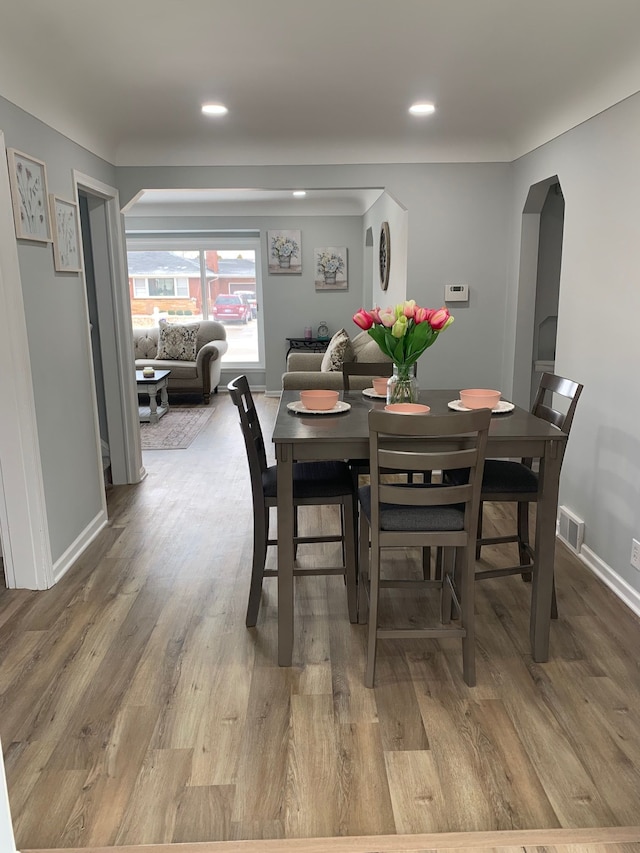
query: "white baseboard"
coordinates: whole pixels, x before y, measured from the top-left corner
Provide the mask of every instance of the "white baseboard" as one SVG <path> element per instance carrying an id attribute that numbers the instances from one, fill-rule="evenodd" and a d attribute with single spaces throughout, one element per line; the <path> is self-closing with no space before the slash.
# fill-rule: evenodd
<path id="1" fill-rule="evenodd" d="M 54 583 L 58 582 L 81 555 L 98 534 L 108 523 L 108 518 L 106 513 L 102 509 L 67 549 L 59 559 L 53 564 L 53 571 Z"/>
<path id="2" fill-rule="evenodd" d="M 617 574 L 587 546 L 582 545 L 579 558 L 594 574 L 602 580 L 604 584 L 638 616 L 640 616 L 640 593 L 636 590 L 626 581 Z"/>

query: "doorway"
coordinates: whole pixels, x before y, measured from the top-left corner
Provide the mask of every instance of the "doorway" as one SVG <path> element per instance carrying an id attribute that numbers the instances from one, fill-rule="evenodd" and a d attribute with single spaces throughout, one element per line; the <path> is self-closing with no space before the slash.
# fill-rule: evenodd
<path id="1" fill-rule="evenodd" d="M 521 235 L 513 383 L 514 398 L 522 405 L 530 406 L 536 392 L 541 372 L 554 372 L 557 329 L 565 203 L 559 179 L 555 175 L 530 187 L 523 209 Z"/>

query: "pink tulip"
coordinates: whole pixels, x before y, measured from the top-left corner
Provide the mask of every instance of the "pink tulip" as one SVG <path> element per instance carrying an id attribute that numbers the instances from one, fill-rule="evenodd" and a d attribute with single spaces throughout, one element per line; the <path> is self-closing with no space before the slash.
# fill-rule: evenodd
<path id="1" fill-rule="evenodd" d="M 380 310 L 379 306 L 374 306 L 369 313 L 373 319 L 374 323 L 379 324 L 381 323 L 380 316 Z"/>
<path id="2" fill-rule="evenodd" d="M 361 328 L 364 330 L 368 330 L 374 324 L 374 319 L 372 315 L 362 307 L 353 317 L 354 322 Z"/>
<path id="3" fill-rule="evenodd" d="M 416 306 L 414 314 L 414 322 L 417 324 L 422 323 L 428 321 L 429 315 L 429 309 L 420 306 Z"/>
<path id="4" fill-rule="evenodd" d="M 391 329 L 396 321 L 396 317 L 395 310 L 390 307 L 379 311 L 380 321 L 384 326 Z"/>
<path id="5" fill-rule="evenodd" d="M 441 331 L 453 321 L 447 307 L 443 307 L 439 309 L 433 310 L 429 318 L 429 323 L 435 331 Z"/>

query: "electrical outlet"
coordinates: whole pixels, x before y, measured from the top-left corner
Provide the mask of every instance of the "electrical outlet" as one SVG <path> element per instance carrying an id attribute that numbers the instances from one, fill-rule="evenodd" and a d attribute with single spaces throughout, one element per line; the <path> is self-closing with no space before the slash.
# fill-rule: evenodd
<path id="1" fill-rule="evenodd" d="M 631 565 L 639 571 L 640 571 L 640 543 L 637 539 L 632 539 Z"/>

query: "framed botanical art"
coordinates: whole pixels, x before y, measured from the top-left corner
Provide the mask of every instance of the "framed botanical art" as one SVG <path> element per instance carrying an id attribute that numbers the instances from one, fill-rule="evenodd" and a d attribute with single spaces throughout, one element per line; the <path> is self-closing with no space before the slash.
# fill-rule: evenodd
<path id="1" fill-rule="evenodd" d="M 302 273 L 301 254 L 301 230 L 283 230 L 281 231 L 267 231 L 267 237 L 269 257 L 268 269 L 270 274 L 298 274 Z"/>
<path id="2" fill-rule="evenodd" d="M 314 257 L 316 274 L 315 283 L 315 291 L 338 290 L 348 290 L 347 265 L 347 247 L 328 247 L 314 249 Z"/>
<path id="3" fill-rule="evenodd" d="M 81 261 L 80 230 L 79 225 L 78 208 L 75 203 L 51 194 L 49 198 L 51 218 L 53 225 L 53 245 L 55 270 L 63 272 L 78 272 L 82 270 Z"/>
<path id="4" fill-rule="evenodd" d="M 51 242 L 51 232 L 49 211 L 47 203 L 47 180 L 45 163 L 31 156 L 10 148 L 7 153 L 11 194 L 16 234 L 16 238 L 42 242 Z"/>

